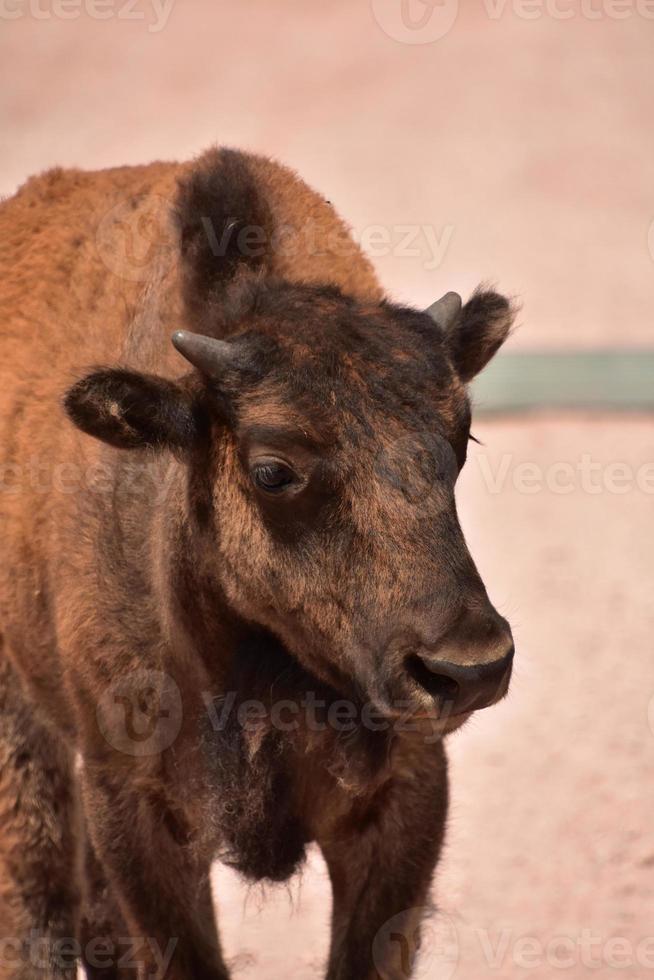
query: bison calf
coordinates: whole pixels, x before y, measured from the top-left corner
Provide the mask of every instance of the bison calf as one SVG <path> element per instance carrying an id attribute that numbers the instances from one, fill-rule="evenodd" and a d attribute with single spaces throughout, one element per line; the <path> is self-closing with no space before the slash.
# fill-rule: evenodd
<path id="1" fill-rule="evenodd" d="M 73 978 L 78 956 L 90 977 L 227 978 L 214 921 L 209 882 L 210 862 L 218 856 L 252 880 L 285 880 L 300 866 L 309 842 L 318 842 L 330 872 L 334 898 L 328 980 L 406 978 L 409 967 L 397 931 L 414 942 L 443 837 L 448 792 L 442 737 L 506 693 L 514 650 L 509 628 L 490 603 L 457 521 L 453 491 L 471 435 L 467 384 L 504 342 L 513 316 L 506 298 L 479 290 L 465 305 L 451 292 L 426 312 L 392 304 L 332 207 L 288 170 L 266 159 L 220 148 L 189 164 L 157 164 L 91 173 L 55 170 L 31 180 L 0 207 L 2 372 L 0 391 L 3 559 L 0 574 L 0 976 Z"/>

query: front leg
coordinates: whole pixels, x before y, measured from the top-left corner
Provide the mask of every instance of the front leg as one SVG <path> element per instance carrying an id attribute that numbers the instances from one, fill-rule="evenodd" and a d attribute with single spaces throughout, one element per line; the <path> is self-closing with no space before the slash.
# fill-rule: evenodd
<path id="1" fill-rule="evenodd" d="M 201 866 L 183 840 L 183 829 L 152 788 L 130 783 L 125 774 L 108 768 L 85 767 L 83 778 L 84 809 L 93 846 L 106 873 L 132 939 L 131 959 L 138 967 L 138 977 L 155 980 L 229 980 L 229 974 L 222 958 L 216 929 L 210 888 L 209 865 Z"/>
<path id="2" fill-rule="evenodd" d="M 319 841 L 329 869 L 333 892 L 332 937 L 327 980 L 409 980 L 419 940 L 421 920 L 429 901 L 429 889 L 442 844 L 447 806 L 447 772 L 444 752 L 441 743 L 418 753 L 418 763 L 410 776 L 411 765 L 379 790 L 365 808 L 353 811 L 346 821 L 341 821 L 325 840 Z"/>
<path id="3" fill-rule="evenodd" d="M 80 899 L 77 932 L 82 964 L 86 980 L 136 980 L 135 969 L 121 968 L 120 962 L 126 950 L 120 949 L 118 943 L 128 937 L 127 929 L 104 870 L 97 857 L 89 839 L 82 814 L 78 829 L 78 880 Z"/>

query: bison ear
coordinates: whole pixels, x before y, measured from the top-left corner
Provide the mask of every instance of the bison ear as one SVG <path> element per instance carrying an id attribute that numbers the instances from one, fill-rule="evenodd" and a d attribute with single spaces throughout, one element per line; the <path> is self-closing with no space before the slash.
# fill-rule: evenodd
<path id="1" fill-rule="evenodd" d="M 191 396 L 178 384 L 156 376 L 119 369 L 96 370 L 80 380 L 67 393 L 64 400 L 65 410 L 74 424 L 84 432 L 114 447 L 128 449 L 133 448 L 180 449 L 189 447 L 196 435 L 196 424 Z"/>
<path id="2" fill-rule="evenodd" d="M 447 343 L 451 358 L 462 380 L 467 383 L 483 369 L 504 342 L 509 334 L 517 312 L 515 306 L 505 297 L 493 291 L 478 289 L 461 309 L 452 318 L 445 331 Z"/>

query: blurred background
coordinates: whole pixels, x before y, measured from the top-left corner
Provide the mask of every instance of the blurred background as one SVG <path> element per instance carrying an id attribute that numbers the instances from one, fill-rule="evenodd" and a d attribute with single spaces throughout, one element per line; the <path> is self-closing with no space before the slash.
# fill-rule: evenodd
<path id="1" fill-rule="evenodd" d="M 193 156 L 214 142 L 276 155 L 332 200 L 371 254 L 389 296 L 421 307 L 452 288 L 465 296 L 483 279 L 522 301 L 520 324 L 496 368 L 507 387 L 539 378 L 534 407 L 520 412 L 492 386 L 479 388 L 474 431 L 479 440 L 458 485 L 463 527 L 494 602 L 513 624 L 517 647 L 515 679 L 508 701 L 479 715 L 451 739 L 452 802 L 447 849 L 433 888 L 441 914 L 429 927 L 416 976 L 439 980 L 621 976 L 638 980 L 654 972 L 654 627 L 653 582 L 654 426 L 645 406 L 652 383 L 654 280 L 654 3 L 644 0 L 334 0 L 322 4 L 285 0 L 0 0 L 0 53 L 6 80 L 0 92 L 1 194 L 10 195 L 27 176 L 56 164 L 92 168 Z M 326 951 L 330 898 L 324 867 L 314 854 L 301 880 L 282 890 L 247 890 L 223 868 L 214 877 L 223 933 L 236 976 L 269 980 L 319 978 Z M 627 351 L 627 372 L 610 356 L 596 380 L 592 407 L 553 408 L 550 396 L 563 376 L 568 403 L 585 387 L 597 351 Z M 609 389 L 632 410 L 612 411 Z"/>

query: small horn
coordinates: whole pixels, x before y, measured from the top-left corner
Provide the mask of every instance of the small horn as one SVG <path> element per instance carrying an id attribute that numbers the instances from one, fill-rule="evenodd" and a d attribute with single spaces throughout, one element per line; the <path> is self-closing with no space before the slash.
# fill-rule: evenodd
<path id="1" fill-rule="evenodd" d="M 233 345 L 226 341 L 182 330 L 173 333 L 172 342 L 177 351 L 194 366 L 204 374 L 208 376 L 214 376 L 220 373 L 234 358 L 236 352 Z"/>
<path id="2" fill-rule="evenodd" d="M 424 311 L 430 315 L 441 328 L 446 331 L 450 329 L 455 320 L 459 315 L 462 305 L 461 297 L 456 292 L 450 291 L 443 296 Z"/>

